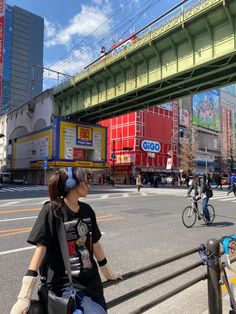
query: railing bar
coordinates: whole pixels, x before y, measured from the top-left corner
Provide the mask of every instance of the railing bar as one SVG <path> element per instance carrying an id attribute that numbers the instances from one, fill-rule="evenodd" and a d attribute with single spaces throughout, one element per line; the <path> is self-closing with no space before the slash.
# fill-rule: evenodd
<path id="1" fill-rule="evenodd" d="M 182 286 L 170 291 L 170 292 L 162 296 L 143 306 L 136 310 L 129 313 L 130 314 L 139 314 L 143 313 L 149 309 L 163 302 L 177 294 L 183 291 L 201 281 L 206 279 L 207 277 L 207 273 L 204 274 L 194 279 L 183 285 Z"/>
<path id="2" fill-rule="evenodd" d="M 147 271 L 160 267 L 177 260 L 188 256 L 195 253 L 199 251 L 200 248 L 198 247 L 185 252 L 179 254 L 172 257 L 168 258 L 156 263 L 152 264 L 148 266 L 143 267 L 134 271 L 127 273 L 123 275 L 123 279 L 122 281 L 126 280 L 132 277 L 132 278 Z M 106 288 L 116 284 L 120 282 L 121 281 L 107 281 L 103 283 L 103 287 Z"/>
<path id="3" fill-rule="evenodd" d="M 152 289 L 152 288 L 164 283 L 192 270 L 200 266 L 202 266 L 202 262 L 198 262 L 190 266 L 186 267 L 181 270 L 175 272 L 162 278 L 158 279 L 158 280 L 141 287 L 130 292 L 119 297 L 108 302 L 107 303 L 107 307 L 108 309 L 126 301 L 148 290 Z"/>

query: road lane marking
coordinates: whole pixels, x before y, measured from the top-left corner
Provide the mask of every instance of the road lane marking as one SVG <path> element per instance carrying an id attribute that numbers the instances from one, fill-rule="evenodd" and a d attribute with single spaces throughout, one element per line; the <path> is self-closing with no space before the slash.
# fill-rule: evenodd
<path id="1" fill-rule="evenodd" d="M 15 201 L 13 202 L 9 202 L 6 204 L 1 204 L 0 207 L 12 205 L 19 203 Z"/>
<path id="2" fill-rule="evenodd" d="M 0 210 L 0 214 L 6 214 L 10 213 L 25 212 L 35 211 L 39 211 L 42 209 L 40 208 L 33 208 L 29 209 L 25 209 L 9 210 Z"/>
<path id="3" fill-rule="evenodd" d="M 6 219 L 0 220 L 0 223 L 3 222 L 17 221 L 20 220 L 35 219 L 39 216 L 30 216 L 28 217 L 22 217 L 18 218 Z"/>
<path id="4" fill-rule="evenodd" d="M 236 278 L 231 278 L 233 279 L 229 279 L 229 283 L 232 283 L 234 286 L 235 288 L 236 284 Z M 221 286 L 222 292 L 227 292 L 227 288 L 226 288 L 225 284 Z"/>
<path id="5" fill-rule="evenodd" d="M 3 233 L 10 232 L 19 231 L 31 229 L 31 227 L 26 227 L 22 228 L 8 229 L 0 230 L 0 234 Z"/>
<path id="6" fill-rule="evenodd" d="M 24 227 L 26 228 L 22 228 L 10 229 L 0 230 L 0 237 L 5 237 L 20 234 L 29 233 L 32 229 L 32 227 Z M 119 220 L 124 219 L 124 218 L 120 216 L 106 215 L 105 216 L 101 216 L 97 217 L 97 221 L 101 222 L 106 221 Z"/>
<path id="7" fill-rule="evenodd" d="M 14 253 L 21 252 L 23 251 L 35 249 L 35 246 L 28 246 L 30 247 L 26 247 L 15 249 L 9 250 L 0 252 L 0 256 L 9 254 Z"/>
<path id="8" fill-rule="evenodd" d="M 12 229 L 4 230 L 0 230 L 0 237 L 5 237 L 13 235 L 27 233 L 31 231 L 32 229 L 32 227 L 27 227 L 25 228 Z"/>
<path id="9" fill-rule="evenodd" d="M 6 219 L 0 220 L 0 224 L 2 222 L 8 222 L 13 221 L 24 220 L 31 219 L 35 219 L 39 216 L 30 216 L 28 217 L 24 217 L 16 218 Z M 106 217 L 104 218 L 112 217 L 112 215 L 105 215 L 107 216 L 103 216 L 99 217 L 100 219 L 104 217 Z"/>

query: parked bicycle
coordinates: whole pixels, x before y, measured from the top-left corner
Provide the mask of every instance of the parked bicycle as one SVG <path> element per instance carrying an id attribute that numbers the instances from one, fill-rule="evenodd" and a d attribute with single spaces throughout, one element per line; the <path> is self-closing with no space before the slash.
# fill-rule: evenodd
<path id="1" fill-rule="evenodd" d="M 207 205 L 208 210 L 210 219 L 210 221 L 207 221 L 205 218 L 204 214 L 200 212 L 199 208 L 196 205 L 197 199 L 196 201 L 195 197 L 189 196 L 189 200 L 190 199 L 192 203 L 183 210 L 182 217 L 182 221 L 185 227 L 190 228 L 194 226 L 198 217 L 198 221 L 199 220 L 203 219 L 204 221 L 207 225 L 212 224 L 215 218 L 215 211 L 214 207 L 210 204 Z"/>

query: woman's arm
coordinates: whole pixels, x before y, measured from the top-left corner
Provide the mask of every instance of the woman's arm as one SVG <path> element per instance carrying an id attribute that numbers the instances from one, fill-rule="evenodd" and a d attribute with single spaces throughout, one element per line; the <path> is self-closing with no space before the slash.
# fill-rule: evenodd
<path id="1" fill-rule="evenodd" d="M 94 255 L 97 260 L 97 261 L 102 273 L 107 280 L 112 280 L 123 279 L 120 273 L 114 273 L 111 268 L 106 259 L 104 250 L 100 242 L 99 241 L 93 244 L 93 249 Z"/>
<path id="2" fill-rule="evenodd" d="M 96 260 L 99 262 L 105 259 L 105 253 L 103 248 L 100 242 L 99 241 L 93 244 L 93 250 Z"/>
<path id="3" fill-rule="evenodd" d="M 37 277 L 38 271 L 46 252 L 46 247 L 42 245 L 37 245 L 37 246 L 31 259 L 29 266 L 29 268 L 25 276 L 23 277 L 21 289 L 16 302 L 13 307 L 10 314 L 22 314 L 27 313 L 28 310 L 30 306 L 30 301 L 37 281 Z"/>
<path id="4" fill-rule="evenodd" d="M 43 259 L 46 253 L 46 247 L 42 245 L 37 245 L 33 255 L 30 262 L 29 267 L 28 269 L 31 270 L 38 272 L 39 268 L 41 265 Z"/>

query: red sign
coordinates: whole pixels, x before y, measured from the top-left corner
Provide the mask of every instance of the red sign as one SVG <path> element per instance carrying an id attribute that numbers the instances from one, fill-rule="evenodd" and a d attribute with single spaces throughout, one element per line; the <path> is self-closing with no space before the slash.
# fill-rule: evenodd
<path id="1" fill-rule="evenodd" d="M 84 160 L 85 158 L 85 151 L 82 149 L 77 148 L 73 148 L 73 159 L 76 160 Z"/>

